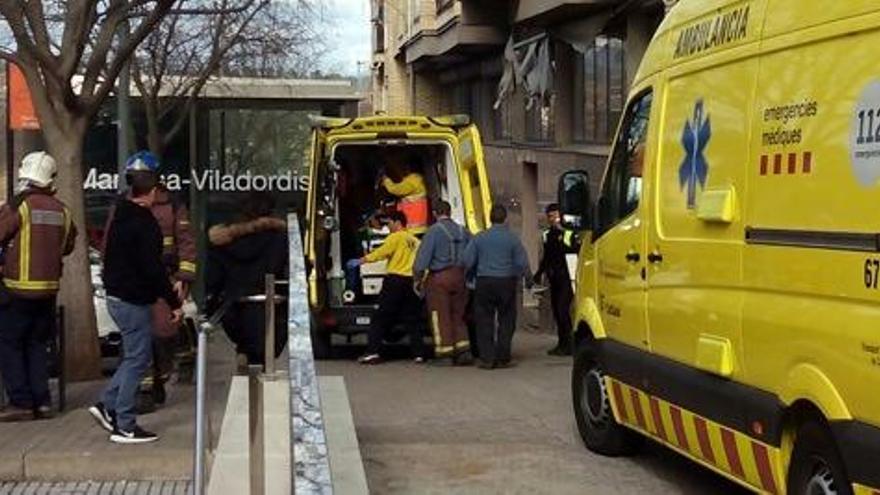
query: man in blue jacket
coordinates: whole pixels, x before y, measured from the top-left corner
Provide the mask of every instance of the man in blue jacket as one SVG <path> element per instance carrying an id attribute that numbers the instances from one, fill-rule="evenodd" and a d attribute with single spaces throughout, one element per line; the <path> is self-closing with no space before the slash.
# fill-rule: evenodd
<path id="1" fill-rule="evenodd" d="M 494 205 L 490 213 L 491 228 L 477 235 L 469 244 L 464 255 L 464 264 L 469 274 L 476 277 L 476 284 L 474 306 L 478 347 L 480 354 L 479 367 L 483 369 L 504 368 L 512 366 L 511 357 L 511 345 L 517 317 L 516 295 L 519 279 L 530 275 L 530 269 L 526 251 L 519 238 L 512 233 L 505 224 L 508 212 L 502 205 Z"/>
<path id="2" fill-rule="evenodd" d="M 449 357 L 454 365 L 472 365 L 470 345 L 465 317 L 468 297 L 462 258 L 470 237 L 468 230 L 451 219 L 451 204 L 441 199 L 434 207 L 435 222 L 428 230 L 421 242 L 414 265 L 414 275 L 417 281 L 424 280 L 427 303 L 435 347 L 435 358 L 444 358 Z"/>

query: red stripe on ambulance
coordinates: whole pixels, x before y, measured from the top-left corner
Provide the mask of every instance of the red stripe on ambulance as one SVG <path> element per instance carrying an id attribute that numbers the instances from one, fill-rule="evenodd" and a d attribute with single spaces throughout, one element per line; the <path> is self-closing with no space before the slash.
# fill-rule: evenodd
<path id="1" fill-rule="evenodd" d="M 786 153 L 764 154 L 760 156 L 760 161 L 759 172 L 761 176 L 776 175 L 806 175 L 812 173 L 813 165 L 813 156 L 811 151 L 805 151 L 801 153 L 796 152 Z M 773 161 L 772 173 L 770 169 L 770 162 L 771 156 Z M 782 166 L 785 159 L 785 167 Z"/>
<path id="2" fill-rule="evenodd" d="M 744 479 L 744 471 L 739 454 L 734 433 L 726 428 L 721 428 L 721 435 L 726 457 L 732 473 L 739 478 Z"/>
<path id="3" fill-rule="evenodd" d="M 638 424 L 643 430 L 647 431 L 646 423 L 639 396 L 639 393 L 635 389 L 631 389 L 630 394 L 633 404 L 634 413 Z"/>
<path id="4" fill-rule="evenodd" d="M 623 398 L 623 394 L 620 386 L 618 382 L 614 381 L 612 383 L 612 387 L 618 412 L 622 421 L 624 422 L 628 422 L 628 416 L 627 412 Z"/>
<path id="5" fill-rule="evenodd" d="M 653 419 L 655 425 L 656 433 L 663 441 L 668 441 L 666 434 L 664 425 L 662 419 L 661 413 L 659 405 L 659 401 L 653 397 L 649 397 L 651 411 Z"/>
<path id="6" fill-rule="evenodd" d="M 774 479 L 767 449 L 764 445 L 756 442 L 752 442 L 752 448 L 758 472 L 761 482 L 763 488 L 767 491 L 774 494 L 779 493 Z"/>
<path id="7" fill-rule="evenodd" d="M 716 461 L 709 436 L 706 421 L 702 418 L 695 416 L 693 422 L 695 427 L 700 448 L 703 458 L 708 462 L 714 465 Z"/>
<path id="8" fill-rule="evenodd" d="M 681 411 L 678 407 L 670 406 L 670 411 L 677 440 L 679 446 L 686 451 L 690 451 L 688 440 L 685 431 Z"/>

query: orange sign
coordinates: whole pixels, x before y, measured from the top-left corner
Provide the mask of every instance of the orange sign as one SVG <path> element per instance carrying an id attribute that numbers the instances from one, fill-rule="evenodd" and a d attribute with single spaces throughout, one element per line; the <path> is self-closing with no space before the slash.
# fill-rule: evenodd
<path id="1" fill-rule="evenodd" d="M 7 70 L 9 127 L 13 130 L 36 130 L 40 128 L 39 120 L 36 114 L 26 80 L 20 69 L 15 65 L 11 63 L 7 63 Z"/>

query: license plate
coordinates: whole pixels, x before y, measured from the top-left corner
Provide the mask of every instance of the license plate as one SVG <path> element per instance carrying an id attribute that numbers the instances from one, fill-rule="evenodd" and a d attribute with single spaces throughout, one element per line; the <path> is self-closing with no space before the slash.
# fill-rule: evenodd
<path id="1" fill-rule="evenodd" d="M 371 321 L 371 318 L 367 316 L 358 316 L 360 317 L 356 317 L 356 324 L 360 326 L 365 326 L 370 325 Z"/>

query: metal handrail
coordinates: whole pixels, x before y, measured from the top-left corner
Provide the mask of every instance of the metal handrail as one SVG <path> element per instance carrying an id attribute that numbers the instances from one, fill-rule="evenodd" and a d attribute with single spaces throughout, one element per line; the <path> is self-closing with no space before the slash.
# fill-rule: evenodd
<path id="1" fill-rule="evenodd" d="M 275 280 L 273 274 L 267 274 L 265 280 L 267 293 L 245 296 L 235 302 L 256 303 L 265 303 L 266 311 L 266 337 L 264 366 L 249 366 L 249 394 L 251 473 L 251 493 L 255 495 L 264 493 L 264 445 L 262 427 L 263 398 L 261 373 L 265 373 L 265 379 L 271 379 L 275 372 L 275 304 L 286 302 L 286 298 L 275 294 L 275 286 L 287 284 L 287 280 Z M 231 304 L 225 304 L 209 318 L 202 318 L 198 326 L 196 384 L 195 438 L 193 472 L 193 494 L 204 495 L 206 491 L 207 415 L 206 411 L 207 367 L 207 336 L 214 331 Z"/>

